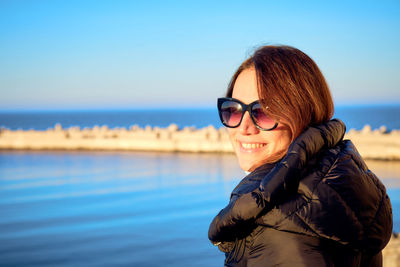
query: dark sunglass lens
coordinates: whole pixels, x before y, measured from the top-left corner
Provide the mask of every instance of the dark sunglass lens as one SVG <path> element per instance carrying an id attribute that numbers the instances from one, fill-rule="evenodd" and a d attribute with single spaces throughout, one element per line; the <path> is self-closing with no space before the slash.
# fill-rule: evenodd
<path id="1" fill-rule="evenodd" d="M 266 114 L 265 114 L 260 105 L 260 104 L 256 103 L 252 108 L 252 115 L 255 122 L 258 126 L 264 129 L 270 129 L 274 127 L 276 122 L 275 120 L 271 118 Z"/>
<path id="2" fill-rule="evenodd" d="M 224 124 L 231 127 L 235 127 L 238 126 L 241 120 L 242 114 L 242 108 L 240 104 L 232 101 L 226 101 L 221 105 L 220 112 L 223 125 Z"/>

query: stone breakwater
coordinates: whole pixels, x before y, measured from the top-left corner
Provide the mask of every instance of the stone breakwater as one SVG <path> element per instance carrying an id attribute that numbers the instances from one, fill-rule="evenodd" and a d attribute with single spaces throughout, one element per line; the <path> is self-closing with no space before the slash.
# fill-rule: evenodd
<path id="1" fill-rule="evenodd" d="M 28 130 L 18 130 L 14 131 L 7 129 L 1 129 L 0 134 L 0 149 L 11 149 L 58 150 L 123 150 L 144 151 L 177 152 L 233 152 L 224 128 L 218 130 L 211 126 L 205 128 L 199 129 L 192 127 L 186 127 L 180 130 L 177 125 L 173 124 L 166 128 L 152 127 L 148 126 L 141 128 L 135 125 L 128 129 L 124 128 L 115 128 L 111 129 L 107 126 L 96 126 L 92 128 L 86 128 L 72 127 L 64 129 L 60 124 L 56 124 L 55 127 L 44 131 Z"/>
<path id="2" fill-rule="evenodd" d="M 232 153 L 233 151 L 225 128 L 216 129 L 212 126 L 199 129 L 192 127 L 186 127 L 180 130 L 177 125 L 173 124 L 166 128 L 152 127 L 148 126 L 144 128 L 136 126 L 132 126 L 128 129 L 124 128 L 115 128 L 111 129 L 106 126 L 80 129 L 79 127 L 62 128 L 61 124 L 56 124 L 54 128 L 50 128 L 44 131 L 30 130 L 10 130 L 3 127 L 0 131 L 0 149 L 19 149 L 48 150 L 121 150 L 144 151 L 175 152 L 197 152 L 220 153 Z M 396 160 L 400 160 L 400 130 L 395 130 L 388 132 L 385 127 L 373 130 L 367 125 L 361 131 L 351 130 L 346 133 L 345 139 L 349 139 L 353 141 L 362 156 L 367 159 Z"/>

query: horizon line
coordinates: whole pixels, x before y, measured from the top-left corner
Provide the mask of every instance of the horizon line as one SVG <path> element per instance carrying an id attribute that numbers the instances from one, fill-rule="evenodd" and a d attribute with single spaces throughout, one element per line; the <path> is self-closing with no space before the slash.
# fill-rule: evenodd
<path id="1" fill-rule="evenodd" d="M 98 108 L 100 107 L 84 108 L 28 108 L 0 108 L 0 113 L 17 112 L 99 112 L 104 111 L 108 112 L 127 111 L 148 111 L 165 110 L 169 111 L 186 110 L 208 110 L 217 109 L 216 106 L 205 105 L 203 106 L 196 106 L 192 107 L 186 106 L 175 106 L 177 107 L 169 106 L 164 106 L 156 107 L 158 106 L 144 107 L 137 107 L 133 108 L 129 107 L 106 107 Z M 338 103 L 333 106 L 340 108 L 345 107 L 381 107 L 400 106 L 400 101 L 398 102 L 388 102 L 366 103 Z"/>

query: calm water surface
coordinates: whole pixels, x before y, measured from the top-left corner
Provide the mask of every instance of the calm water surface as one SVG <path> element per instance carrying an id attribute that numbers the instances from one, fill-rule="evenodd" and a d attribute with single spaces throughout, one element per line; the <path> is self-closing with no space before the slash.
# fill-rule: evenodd
<path id="1" fill-rule="evenodd" d="M 237 165 L 233 155 L 205 154 L 184 154 L 120 152 L 68 152 L 0 151 L 0 266 L 108 266 L 112 265 L 127 266 L 223 266 L 224 255 L 210 244 L 207 238 L 208 225 L 217 212 L 226 205 L 231 191 L 244 174 Z M 377 173 L 386 185 L 392 200 L 395 213 L 395 230 L 399 232 L 400 196 L 400 163 L 368 162 L 369 167 Z"/>

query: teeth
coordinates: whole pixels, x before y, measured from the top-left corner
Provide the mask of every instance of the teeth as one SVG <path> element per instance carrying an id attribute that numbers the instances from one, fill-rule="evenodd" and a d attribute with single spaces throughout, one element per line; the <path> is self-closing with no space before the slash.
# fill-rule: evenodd
<path id="1" fill-rule="evenodd" d="M 266 145 L 262 143 L 241 143 L 241 146 L 246 149 L 253 149 L 260 148 Z"/>

